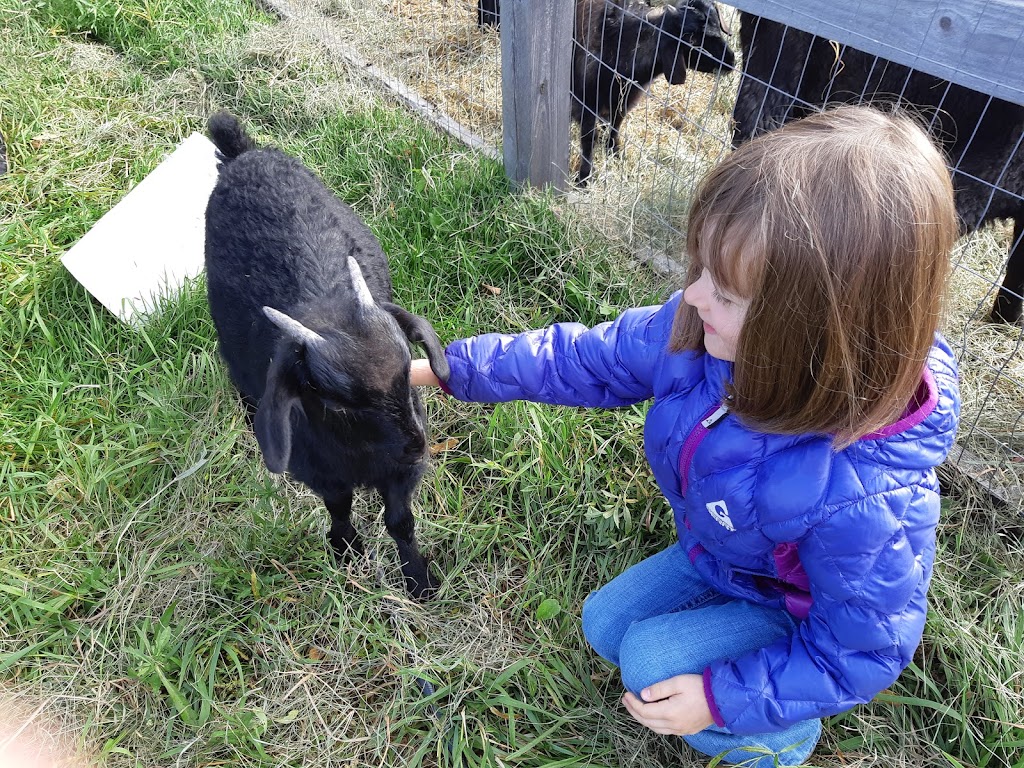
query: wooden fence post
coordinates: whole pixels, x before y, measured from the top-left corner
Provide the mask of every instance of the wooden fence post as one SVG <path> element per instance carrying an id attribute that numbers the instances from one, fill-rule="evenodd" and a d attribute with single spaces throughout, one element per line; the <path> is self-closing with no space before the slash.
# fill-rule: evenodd
<path id="1" fill-rule="evenodd" d="M 567 187 L 568 167 L 570 103 L 569 88 L 575 5 L 574 0 L 500 0 L 503 109 L 503 150 L 506 173 L 514 183 L 563 190 Z"/>

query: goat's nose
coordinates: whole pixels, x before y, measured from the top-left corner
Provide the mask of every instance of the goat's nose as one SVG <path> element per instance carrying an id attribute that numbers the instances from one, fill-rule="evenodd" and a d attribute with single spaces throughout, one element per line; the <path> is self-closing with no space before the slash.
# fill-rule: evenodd
<path id="1" fill-rule="evenodd" d="M 411 436 L 405 446 L 403 453 L 403 457 L 410 460 L 415 460 L 421 457 L 424 453 L 426 449 L 426 443 L 425 436 L 421 434 L 416 434 Z"/>

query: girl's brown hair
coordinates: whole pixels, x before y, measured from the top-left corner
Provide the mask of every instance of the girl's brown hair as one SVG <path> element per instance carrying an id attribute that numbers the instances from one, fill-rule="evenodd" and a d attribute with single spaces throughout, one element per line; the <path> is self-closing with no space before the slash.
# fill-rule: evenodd
<path id="1" fill-rule="evenodd" d="M 731 410 L 753 427 L 782 434 L 831 433 L 837 449 L 898 420 L 915 395 L 940 317 L 950 254 L 958 233 L 951 181 L 943 157 L 912 118 L 867 107 L 841 107 L 785 125 L 736 149 L 701 182 L 690 212 L 688 230 L 689 284 L 707 267 L 719 289 L 751 300 L 739 337 L 731 391 Z M 694 308 L 680 302 L 669 349 L 704 351 L 702 322 Z"/>

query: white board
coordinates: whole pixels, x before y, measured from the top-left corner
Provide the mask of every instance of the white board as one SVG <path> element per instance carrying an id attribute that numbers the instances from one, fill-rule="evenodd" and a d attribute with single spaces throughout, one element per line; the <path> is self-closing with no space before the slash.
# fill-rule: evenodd
<path id="1" fill-rule="evenodd" d="M 162 162 L 89 230 L 62 258 L 63 264 L 95 298 L 124 322 L 136 326 L 156 307 L 160 298 L 175 295 L 185 281 L 201 274 L 204 264 L 205 208 L 217 178 L 217 164 L 214 145 L 203 135 L 195 133 L 186 139 Z"/>

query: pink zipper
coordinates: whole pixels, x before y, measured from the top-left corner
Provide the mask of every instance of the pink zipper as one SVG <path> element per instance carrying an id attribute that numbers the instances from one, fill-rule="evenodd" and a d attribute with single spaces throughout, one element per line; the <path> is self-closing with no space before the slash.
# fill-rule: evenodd
<path id="1" fill-rule="evenodd" d="M 688 472 L 694 455 L 698 447 L 710 430 L 720 422 L 729 412 L 728 406 L 723 402 L 709 409 L 693 428 L 687 437 L 680 452 L 678 465 L 681 481 L 681 494 L 685 496 L 688 485 Z"/>

